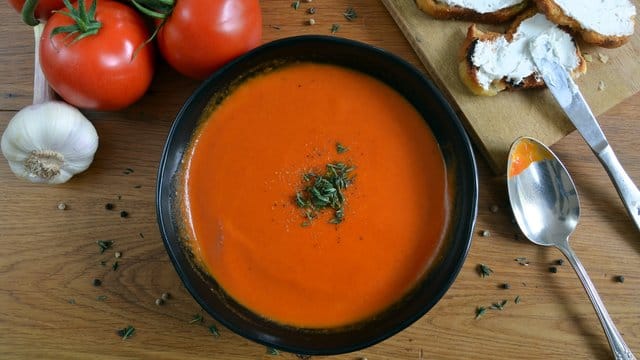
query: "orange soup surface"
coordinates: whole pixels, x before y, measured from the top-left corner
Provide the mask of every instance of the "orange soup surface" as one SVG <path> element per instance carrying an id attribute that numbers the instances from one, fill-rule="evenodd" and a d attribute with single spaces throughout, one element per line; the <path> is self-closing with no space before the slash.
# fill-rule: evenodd
<path id="1" fill-rule="evenodd" d="M 449 192 L 442 155 L 431 131 L 415 108 L 393 89 L 370 76 L 340 66 L 311 63 L 295 63 L 252 77 L 233 90 L 200 126 L 185 157 L 183 166 L 182 209 L 194 251 L 207 269 L 229 295 L 248 308 L 268 319 L 289 325 L 313 328 L 333 327 L 354 323 L 375 315 L 399 300 L 414 286 L 437 256 L 448 221 Z M 308 220 L 303 209 L 296 204 L 296 193 L 305 189 L 304 175 L 310 172 L 325 173 L 327 164 L 337 162 L 354 167 L 352 184 L 344 190 L 344 220 L 337 225 L 330 222 L 335 216 L 333 211 L 318 211 L 316 218 Z"/>

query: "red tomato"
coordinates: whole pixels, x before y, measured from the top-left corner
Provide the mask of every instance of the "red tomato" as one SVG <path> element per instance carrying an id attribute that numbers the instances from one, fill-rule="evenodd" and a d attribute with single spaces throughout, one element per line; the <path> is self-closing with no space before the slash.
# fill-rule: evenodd
<path id="1" fill-rule="evenodd" d="M 262 32 L 262 18 L 259 0 L 177 0 L 174 9 L 161 28 L 157 36 L 157 41 L 160 51 L 169 64 L 179 72 L 187 76 L 198 79 L 205 78 L 227 62 L 257 46 L 261 42 Z"/>
<path id="2" fill-rule="evenodd" d="M 143 96 L 150 84 L 154 73 L 154 64 L 153 49 L 150 44 L 140 47 L 151 35 L 143 18 L 134 10 L 128 6 L 118 2 L 109 0 L 101 0 L 97 3 L 96 18 L 102 25 L 97 34 L 87 36 L 73 43 L 74 36 L 67 38 L 68 34 L 62 33 L 51 37 L 51 33 L 54 28 L 73 24 L 73 19 L 61 13 L 55 13 L 46 24 L 40 43 L 40 59 L 43 72 L 51 87 L 67 102 L 80 108 L 102 110 L 115 110 L 123 108 L 133 103 Z M 86 4 L 87 10 L 92 2 L 87 0 Z"/>
<path id="3" fill-rule="evenodd" d="M 53 11 L 56 10 L 62 9 L 64 6 L 63 0 L 39 0 L 35 10 L 35 15 L 36 19 L 43 20 L 47 20 L 51 16 Z M 9 3 L 16 11 L 21 12 L 23 7 L 25 3 L 25 0 L 8 0 Z"/>

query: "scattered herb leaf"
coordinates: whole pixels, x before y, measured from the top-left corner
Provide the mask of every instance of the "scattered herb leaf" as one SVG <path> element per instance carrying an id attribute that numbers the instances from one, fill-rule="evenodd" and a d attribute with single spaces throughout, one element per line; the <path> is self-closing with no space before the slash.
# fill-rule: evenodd
<path id="1" fill-rule="evenodd" d="M 338 154 L 341 154 L 347 152 L 349 149 L 340 143 L 336 143 L 336 150 Z"/>
<path id="2" fill-rule="evenodd" d="M 484 264 L 479 264 L 477 268 L 479 275 L 484 278 L 490 276 L 493 272 L 493 270 L 488 266 Z"/>
<path id="3" fill-rule="evenodd" d="M 278 355 L 280 354 L 279 350 L 276 349 L 271 347 L 267 347 L 266 349 L 266 353 L 269 355 Z"/>
<path id="4" fill-rule="evenodd" d="M 122 337 L 122 340 L 125 340 L 130 337 L 135 333 L 135 328 L 132 326 L 130 325 L 118 331 L 118 335 Z"/>
<path id="5" fill-rule="evenodd" d="M 202 323 L 204 319 L 202 315 L 200 314 L 195 314 L 192 319 L 192 320 L 188 322 L 191 324 L 198 323 Z"/>
<path id="6" fill-rule="evenodd" d="M 356 12 L 354 8 L 353 7 L 349 7 L 343 14 L 343 15 L 348 21 L 352 21 L 356 19 L 358 17 Z"/>
<path id="7" fill-rule="evenodd" d="M 340 28 L 340 25 L 338 24 L 332 24 L 331 30 L 331 34 L 334 34 L 338 32 Z"/>
<path id="8" fill-rule="evenodd" d="M 487 309 L 485 307 L 481 306 L 477 307 L 476 308 L 475 314 L 475 319 L 479 319 L 480 317 L 486 313 Z"/>
<path id="9" fill-rule="evenodd" d="M 100 249 L 100 253 L 102 254 L 106 250 L 112 247 L 114 241 L 110 240 L 98 240 L 97 243 Z"/>
<path id="10" fill-rule="evenodd" d="M 124 169 L 123 174 L 128 175 L 134 172 L 134 170 L 130 168 L 125 168 L 125 171 Z"/>
<path id="11" fill-rule="evenodd" d="M 521 296 L 517 295 L 514 300 L 515 305 L 516 304 L 519 304 L 520 302 L 520 297 Z"/>
<path id="12" fill-rule="evenodd" d="M 96 299 L 98 301 L 105 301 L 108 297 L 105 295 L 99 295 L 101 296 L 97 296 Z"/>
<path id="13" fill-rule="evenodd" d="M 215 325 L 211 325 L 210 327 L 209 325 L 209 330 L 213 336 L 218 337 L 220 337 L 219 331 Z"/>
<path id="14" fill-rule="evenodd" d="M 115 271 L 118 269 L 119 265 L 118 261 L 115 261 L 112 266 L 112 270 Z"/>
<path id="15" fill-rule="evenodd" d="M 489 307 L 493 310 L 503 310 L 505 305 L 507 304 L 507 300 L 502 300 L 502 301 L 498 303 L 494 303 Z"/>
<path id="16" fill-rule="evenodd" d="M 75 300 L 73 298 L 69 298 L 71 299 L 68 299 L 68 303 L 71 304 L 75 304 Z"/>
<path id="17" fill-rule="evenodd" d="M 296 10 L 298 9 L 300 5 L 300 1 L 299 0 L 295 0 L 297 1 L 292 2 L 291 7 L 292 7 Z"/>

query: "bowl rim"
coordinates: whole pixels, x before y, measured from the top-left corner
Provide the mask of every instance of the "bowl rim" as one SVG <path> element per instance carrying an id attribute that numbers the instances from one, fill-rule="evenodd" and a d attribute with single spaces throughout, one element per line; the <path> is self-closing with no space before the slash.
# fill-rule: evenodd
<path id="1" fill-rule="evenodd" d="M 359 41 L 340 37 L 324 35 L 299 35 L 274 40 L 263 44 L 231 61 L 212 74 L 197 87 L 186 100 L 173 120 L 164 145 L 157 172 L 156 191 L 156 217 L 165 249 L 183 285 L 198 304 L 219 323 L 240 336 L 262 345 L 297 354 L 320 355 L 334 355 L 356 351 L 376 344 L 400 332 L 424 316 L 440 300 L 453 284 L 465 261 L 470 250 L 477 215 L 478 201 L 478 174 L 476 160 L 471 141 L 462 123 L 450 103 L 444 96 L 441 90 L 424 74 L 406 60 L 382 48 Z M 424 305 L 422 309 L 409 316 L 389 331 L 373 336 L 368 340 L 341 347 L 326 344 L 319 349 L 309 349 L 288 344 L 271 343 L 259 337 L 248 334 L 211 309 L 185 273 L 184 267 L 192 265 L 180 263 L 171 242 L 178 242 L 170 239 L 167 229 L 172 221 L 163 217 L 163 209 L 171 207 L 163 202 L 163 183 L 172 184 L 172 174 L 167 174 L 165 169 L 170 156 L 169 151 L 182 119 L 189 110 L 196 98 L 225 72 L 259 53 L 275 48 L 313 41 L 331 43 L 359 48 L 370 52 L 372 56 L 381 56 L 403 68 L 403 70 L 413 75 L 427 88 L 446 114 L 460 139 L 461 146 L 467 157 L 466 162 L 469 167 L 468 182 L 470 217 L 465 220 L 466 231 L 460 241 L 464 241 L 463 248 L 459 249 L 461 255 L 455 263 L 444 282 L 447 285 L 439 289 L 434 295 L 431 302 Z"/>

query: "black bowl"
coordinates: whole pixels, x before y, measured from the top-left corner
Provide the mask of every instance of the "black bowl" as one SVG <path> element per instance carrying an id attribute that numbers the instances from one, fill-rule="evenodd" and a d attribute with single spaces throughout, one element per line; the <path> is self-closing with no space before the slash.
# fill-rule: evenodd
<path id="1" fill-rule="evenodd" d="M 157 215 L 160 229 L 168 254 L 185 286 L 202 308 L 227 328 L 246 338 L 268 346 L 299 354 L 335 354 L 353 351 L 375 344 L 404 329 L 424 315 L 443 296 L 455 279 L 466 257 L 471 241 L 477 210 L 477 170 L 470 142 L 458 118 L 440 92 L 422 73 L 400 58 L 380 49 L 358 42 L 329 36 L 300 36 L 275 41 L 264 45 L 230 63 L 206 80 L 187 101 L 175 119 L 162 154 L 157 183 Z M 446 165 L 447 176 L 455 190 L 450 209 L 452 220 L 445 237 L 445 243 L 430 271 L 422 279 L 405 297 L 385 311 L 366 321 L 334 329 L 307 329 L 288 326 L 269 321 L 251 312 L 225 293 L 212 277 L 198 267 L 182 237 L 180 213 L 175 204 L 177 175 L 180 170 L 183 155 L 207 105 L 233 82 L 269 67 L 295 61 L 309 61 L 335 64 L 368 74 L 384 82 L 402 94 L 423 116 L 439 143 Z"/>

